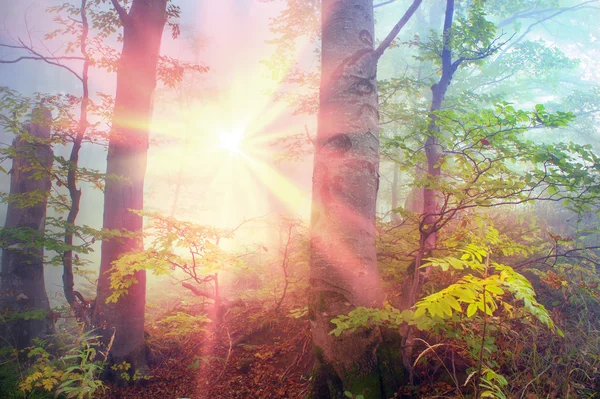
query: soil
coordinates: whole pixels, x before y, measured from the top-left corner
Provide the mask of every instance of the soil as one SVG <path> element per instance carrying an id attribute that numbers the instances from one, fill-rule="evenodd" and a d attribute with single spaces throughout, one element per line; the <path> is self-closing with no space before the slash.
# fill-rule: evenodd
<path id="1" fill-rule="evenodd" d="M 124 388 L 112 386 L 102 395 L 100 399 L 230 399 L 239 398 L 274 399 L 303 398 L 307 392 L 310 373 L 315 359 L 310 340 L 308 321 L 274 314 L 258 308 L 248 308 L 237 312 L 234 316 L 226 315 L 221 323 L 211 322 L 205 331 L 189 337 L 178 343 L 161 341 L 158 337 L 150 337 L 149 342 L 152 352 L 151 379 L 138 381 L 135 385 Z"/>

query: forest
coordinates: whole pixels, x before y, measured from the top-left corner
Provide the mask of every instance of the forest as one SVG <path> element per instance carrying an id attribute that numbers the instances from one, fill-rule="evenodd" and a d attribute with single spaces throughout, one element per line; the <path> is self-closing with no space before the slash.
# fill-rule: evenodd
<path id="1" fill-rule="evenodd" d="M 600 398 L 600 49 L 600 0 L 0 0 L 0 221 L 0 399 L 96 398 L 103 399 L 218 399 L 567 398 Z"/>

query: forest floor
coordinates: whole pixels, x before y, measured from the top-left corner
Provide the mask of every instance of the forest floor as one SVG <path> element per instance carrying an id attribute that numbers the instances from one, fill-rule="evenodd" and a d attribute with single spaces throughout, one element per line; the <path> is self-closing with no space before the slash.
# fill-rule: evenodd
<path id="1" fill-rule="evenodd" d="M 263 398 L 268 399 L 301 398 L 305 396 L 308 386 L 310 372 L 315 359 L 311 348 L 308 321 L 267 312 L 259 307 L 249 306 L 233 315 L 225 315 L 221 324 L 209 323 L 205 331 L 190 336 L 180 343 L 166 342 L 159 337 L 150 337 L 149 341 L 154 360 L 150 370 L 151 378 L 139 384 L 125 388 L 111 386 L 100 398 L 105 399 L 176 399 L 180 398 L 205 399 Z"/>

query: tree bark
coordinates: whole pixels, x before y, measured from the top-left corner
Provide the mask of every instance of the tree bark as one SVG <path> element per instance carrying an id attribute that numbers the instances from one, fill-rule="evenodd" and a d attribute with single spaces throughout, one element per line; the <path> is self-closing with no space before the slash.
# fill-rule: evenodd
<path id="1" fill-rule="evenodd" d="M 47 200 L 51 186 L 50 174 L 53 162 L 53 152 L 47 141 L 50 137 L 52 117 L 50 111 L 42 106 L 34 108 L 32 115 L 33 119 L 26 129 L 31 138 L 17 137 L 13 142 L 14 152 L 11 176 L 10 197 L 14 200 L 9 202 L 3 233 L 11 229 L 21 229 L 29 239 L 8 239 L 3 249 L 0 288 L 0 306 L 6 322 L 0 329 L 1 335 L 12 345 L 21 350 L 32 345 L 35 338 L 43 337 L 54 331 L 44 279 L 44 250 L 43 245 Z M 14 198 L 18 196 L 41 195 L 42 199 L 33 205 L 24 207 Z M 23 318 L 23 312 L 42 311 L 38 316 Z"/>
<path id="2" fill-rule="evenodd" d="M 393 174 L 393 178 L 391 186 L 391 208 L 392 206 L 391 221 L 394 223 L 398 223 L 402 220 L 400 216 L 397 212 L 393 212 L 399 207 L 398 188 L 399 180 L 399 175 L 400 171 L 398 165 L 394 164 L 393 167 L 394 167 Z"/>
<path id="3" fill-rule="evenodd" d="M 440 130 L 436 123 L 439 118 L 436 114 L 442 107 L 445 96 L 454 74 L 460 64 L 452 63 L 452 53 L 451 49 L 452 29 L 454 10 L 454 0 L 447 0 L 446 10 L 443 31 L 443 46 L 441 55 L 442 67 L 442 74 L 438 82 L 431 87 L 432 93 L 432 100 L 429 117 L 430 121 L 427 138 L 425 144 L 425 149 L 427 160 L 427 175 L 429 182 L 437 182 L 441 177 L 440 163 L 444 152 L 439 144 Z M 431 188 L 426 185 L 423 194 L 423 210 L 424 216 L 421 231 L 427 252 L 435 248 L 437 239 L 437 221 L 439 209 L 439 191 Z"/>
<path id="4" fill-rule="evenodd" d="M 322 71 L 313 181 L 313 203 L 310 238 L 310 281 L 311 287 L 309 310 L 313 340 L 319 361 L 314 379 L 313 398 L 342 398 L 345 390 L 371 398 L 381 398 L 381 390 L 376 353 L 381 337 L 379 329 L 366 329 L 352 334 L 345 332 L 339 338 L 329 334 L 333 327 L 329 320 L 338 315 L 346 314 L 358 306 L 379 307 L 383 299 L 376 259 L 375 242 L 375 209 L 379 178 L 378 102 L 376 84 L 376 71 L 377 59 L 374 53 L 373 0 L 322 0 Z"/>
<path id="5" fill-rule="evenodd" d="M 110 350 L 109 363 L 118 363 L 125 361 L 132 365 L 131 372 L 145 373 L 147 368 L 146 346 L 144 339 L 144 317 L 146 281 L 145 271 L 139 271 L 134 274 L 136 282 L 117 303 L 106 304 L 106 299 L 111 293 L 109 276 L 112 263 L 125 253 L 143 249 L 142 229 L 143 217 L 129 210 L 143 210 L 143 191 L 149 141 L 149 127 L 152 111 L 152 100 L 156 82 L 156 71 L 162 34 L 166 20 L 166 0 L 133 0 L 130 11 L 127 13 L 113 0 L 124 26 L 124 42 L 117 75 L 117 89 L 113 124 L 109 142 L 107 162 L 107 178 L 104 195 L 104 214 L 103 227 L 133 233 L 131 237 L 106 240 L 102 243 L 100 273 L 98 283 L 96 305 L 94 311 L 94 324 L 101 328 L 100 332 L 107 343 L 114 337 Z M 119 179 L 109 178 L 115 174 Z"/>

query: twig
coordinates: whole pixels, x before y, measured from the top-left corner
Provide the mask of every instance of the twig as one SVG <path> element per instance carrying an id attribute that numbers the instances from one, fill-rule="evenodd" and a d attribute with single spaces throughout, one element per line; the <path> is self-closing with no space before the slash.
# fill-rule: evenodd
<path id="1" fill-rule="evenodd" d="M 464 397 L 460 391 L 459 385 L 455 375 L 451 374 L 449 370 L 443 361 L 437 353 L 435 349 L 442 346 L 447 346 L 452 347 L 456 345 L 450 344 L 442 343 L 431 345 L 424 340 L 419 338 L 415 338 L 416 341 L 420 341 L 424 343 L 427 347 L 424 351 L 421 352 L 414 362 L 412 368 L 413 370 L 416 366 L 418 361 L 429 351 L 433 352 L 448 374 L 453 379 L 458 393 L 463 397 Z M 454 368 L 454 362 L 453 365 Z"/>
<path id="2" fill-rule="evenodd" d="M 483 325 L 482 330 L 481 345 L 479 355 L 479 362 L 477 374 L 477 378 L 475 388 L 475 399 L 479 399 L 481 393 L 480 390 L 482 372 L 483 362 L 483 356 L 484 352 L 485 340 L 487 333 L 487 312 L 486 289 L 486 285 L 483 285 L 482 295 L 483 299 Z M 488 248 L 485 267 L 484 281 L 488 276 L 489 265 L 490 259 L 490 249 Z"/>
<path id="3" fill-rule="evenodd" d="M 388 0 L 374 5 L 373 4 L 373 8 L 376 8 L 390 4 L 395 2 L 397 0 Z"/>
<path id="4" fill-rule="evenodd" d="M 71 56 L 51 57 L 43 57 L 45 58 L 40 57 L 26 56 L 22 56 L 20 57 L 15 59 L 9 60 L 0 60 L 0 64 L 8 64 L 17 63 L 23 60 L 33 60 L 37 61 L 56 60 L 84 60 L 84 58 L 82 57 Z M 5 46 L 1 44 L 0 44 L 0 46 Z"/>
<path id="5" fill-rule="evenodd" d="M 384 52 L 391 44 L 396 37 L 409 20 L 421 4 L 422 0 L 414 0 L 413 2 L 402 17 L 390 32 L 373 53 L 374 59 L 376 62 Z"/>
<path id="6" fill-rule="evenodd" d="M 305 126 L 305 132 L 308 139 L 313 146 L 317 146 L 316 145 L 314 141 L 310 135 L 308 129 L 307 125 L 305 123 L 304 128 Z"/>
<path id="7" fill-rule="evenodd" d="M 542 372 L 537 375 L 537 377 L 528 382 L 523 389 L 522 393 L 520 396 L 522 399 L 529 385 L 538 380 L 540 376 L 546 372 L 552 365 L 551 363 L 550 365 L 545 368 Z"/>
<path id="8" fill-rule="evenodd" d="M 229 341 L 229 345 L 228 354 L 227 354 L 223 368 L 223 369 L 217 378 L 218 381 L 223 375 L 225 371 L 232 352 L 233 343 L 232 342 L 230 333 L 228 328 L 226 328 L 227 333 Z"/>

